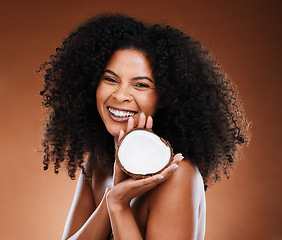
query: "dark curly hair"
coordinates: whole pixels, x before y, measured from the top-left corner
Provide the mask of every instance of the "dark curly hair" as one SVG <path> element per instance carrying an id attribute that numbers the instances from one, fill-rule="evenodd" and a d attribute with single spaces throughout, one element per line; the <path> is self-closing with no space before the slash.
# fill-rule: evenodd
<path id="1" fill-rule="evenodd" d="M 194 164 L 198 167 L 203 177 L 205 184 L 219 180 L 221 171 L 229 177 L 228 169 L 233 166 L 235 154 L 241 145 L 249 141 L 248 136 L 248 124 L 235 88 L 219 66 L 202 47 L 201 44 L 182 32 L 167 25 L 149 25 L 119 14 L 107 14 L 92 18 L 73 32 L 64 40 L 62 44 L 44 65 L 39 70 L 45 69 L 44 88 L 40 93 L 43 98 L 42 104 L 50 110 L 49 119 L 47 123 L 43 142 L 44 154 L 44 170 L 48 169 L 50 162 L 54 162 L 54 172 L 58 173 L 61 163 L 66 162 L 69 175 L 73 180 L 78 166 L 84 171 L 83 163 L 86 154 L 90 154 L 92 162 L 99 165 L 107 171 L 112 171 L 114 157 L 108 163 L 103 157 L 104 152 L 110 153 L 114 156 L 114 143 L 113 138 L 107 131 L 99 115 L 96 105 L 96 89 L 107 62 L 115 51 L 121 49 L 136 49 L 143 52 L 151 60 L 153 72 L 157 87 L 160 91 L 164 107 L 158 111 L 154 117 L 154 132 L 170 142 L 176 152 L 180 152 Z"/>

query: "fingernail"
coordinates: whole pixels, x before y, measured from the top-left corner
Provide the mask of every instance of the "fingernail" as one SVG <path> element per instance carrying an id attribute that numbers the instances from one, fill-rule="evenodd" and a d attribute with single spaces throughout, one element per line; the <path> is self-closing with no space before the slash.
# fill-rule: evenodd
<path id="1" fill-rule="evenodd" d="M 175 165 L 172 170 L 174 171 L 180 166 L 177 165 Z"/>
<path id="2" fill-rule="evenodd" d="M 182 161 L 184 158 L 185 157 L 181 156 L 178 161 L 178 163 Z"/>
<path id="3" fill-rule="evenodd" d="M 141 116 L 145 116 L 144 112 L 141 112 L 140 116 L 141 114 Z"/>

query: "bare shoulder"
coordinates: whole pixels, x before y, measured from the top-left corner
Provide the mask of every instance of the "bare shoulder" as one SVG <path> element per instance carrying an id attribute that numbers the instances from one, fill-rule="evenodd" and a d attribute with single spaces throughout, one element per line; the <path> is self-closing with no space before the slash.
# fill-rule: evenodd
<path id="1" fill-rule="evenodd" d="M 186 193 L 186 195 L 201 196 L 204 192 L 204 188 L 203 179 L 199 171 L 196 166 L 193 165 L 190 161 L 185 159 L 185 160 L 181 161 L 178 168 L 175 171 L 169 179 L 168 179 L 153 190 L 155 192 L 151 195 L 153 196 L 157 196 L 159 194 L 164 194 L 167 192 L 171 193 L 173 192 L 175 193 L 185 191 L 182 193 Z"/>
<path id="2" fill-rule="evenodd" d="M 202 182 L 203 180 L 201 175 L 199 171 L 196 166 L 192 164 L 190 160 L 185 159 L 179 163 L 179 167 L 175 172 L 170 179 L 171 180 L 173 181 L 175 178 L 175 180 L 179 180 L 184 179 L 182 180 L 190 181 L 195 182 L 193 181 L 198 181 Z"/>
<path id="3" fill-rule="evenodd" d="M 62 239 L 66 239 L 74 234 L 81 228 L 90 216 L 95 209 L 95 204 L 93 198 L 91 189 L 89 185 L 85 180 L 85 177 L 83 173 L 81 173 L 77 182 L 77 185 L 75 193 L 70 211 L 65 225 L 63 237 Z"/>
<path id="4" fill-rule="evenodd" d="M 203 180 L 201 175 L 197 168 L 188 160 L 183 160 L 173 174 L 165 181 L 149 192 L 148 201 L 148 211 L 149 213 L 148 218 L 147 233 L 148 239 L 203 239 L 197 237 L 204 232 L 204 228 L 205 204 L 205 197 Z"/>

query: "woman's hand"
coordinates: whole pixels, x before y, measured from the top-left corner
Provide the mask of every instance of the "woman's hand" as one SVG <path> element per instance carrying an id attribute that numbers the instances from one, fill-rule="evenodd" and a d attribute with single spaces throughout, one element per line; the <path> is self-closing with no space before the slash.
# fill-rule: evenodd
<path id="1" fill-rule="evenodd" d="M 170 177 L 173 173 L 178 167 L 178 163 L 184 158 L 181 154 L 175 154 L 172 164 L 160 173 L 155 175 L 151 177 L 148 177 L 144 179 L 136 180 L 132 178 L 128 178 L 120 182 L 113 187 L 109 192 L 107 196 L 107 200 L 108 204 L 113 205 L 124 207 L 129 207 L 129 203 L 133 198 L 142 194 L 152 189 Z M 119 168 L 117 165 L 115 168 Z M 120 169 L 117 171 L 121 171 Z"/>
<path id="2" fill-rule="evenodd" d="M 175 169 L 177 169 L 179 163 L 184 157 L 180 154 L 176 154 L 173 160 L 171 165 L 164 170 L 159 174 L 153 175 L 155 176 L 144 178 L 146 179 L 136 180 L 131 178 L 123 172 L 115 162 L 114 167 L 113 188 L 109 191 L 107 199 L 110 204 L 118 204 L 125 207 L 129 205 L 130 201 L 135 197 L 144 193 L 152 189 L 165 180 L 170 177 Z M 151 130 L 153 123 L 152 117 L 148 117 L 146 122 L 146 117 L 144 113 L 140 114 L 139 122 L 136 128 L 146 128 L 147 130 Z M 134 128 L 134 122 L 133 118 L 129 118 L 126 133 Z M 123 137 L 125 133 L 121 129 L 118 141 Z"/>
<path id="3" fill-rule="evenodd" d="M 175 169 L 178 167 L 178 163 L 184 158 L 180 153 L 174 156 L 172 164 L 160 173 L 153 176 L 138 180 L 131 178 L 124 173 L 115 162 L 114 167 L 113 186 L 108 192 L 106 196 L 107 207 L 110 218 L 112 230 L 114 235 L 115 239 L 142 239 L 142 237 L 130 207 L 130 202 L 133 198 L 138 196 L 152 189 L 170 177 Z M 153 127 L 153 123 L 152 117 L 148 117 L 147 122 L 145 114 L 141 112 L 138 124 L 137 123 L 137 128 L 145 128 L 149 130 Z M 127 132 L 134 128 L 134 122 L 133 118 L 129 118 L 126 131 Z M 121 130 L 119 135 L 118 142 L 123 137 L 125 133 Z M 126 229 L 123 227 L 126 226 Z"/>
<path id="4" fill-rule="evenodd" d="M 116 162 L 115 162 L 114 166 L 113 185 L 114 186 L 120 182 L 128 178 L 129 176 L 124 173 L 118 166 Z M 137 127 L 138 128 L 144 128 L 148 130 L 151 130 L 153 125 L 153 121 L 151 116 L 149 116 L 146 122 L 146 117 L 144 113 L 142 112 L 140 115 L 139 121 Z M 128 132 L 134 128 L 134 120 L 131 116 L 128 121 L 126 132 Z M 120 133 L 117 142 L 119 142 L 124 135 L 126 133 L 122 130 L 120 130 Z"/>

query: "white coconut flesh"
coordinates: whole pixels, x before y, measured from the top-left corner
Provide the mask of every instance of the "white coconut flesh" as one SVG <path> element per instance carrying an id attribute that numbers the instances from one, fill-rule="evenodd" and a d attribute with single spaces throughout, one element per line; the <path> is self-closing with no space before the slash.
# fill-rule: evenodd
<path id="1" fill-rule="evenodd" d="M 117 154 L 118 160 L 125 171 L 131 175 L 152 175 L 162 170 L 169 164 L 172 159 L 172 150 L 169 144 L 161 139 L 160 137 L 150 131 L 137 129 L 128 133 L 121 141 L 117 149 Z"/>

